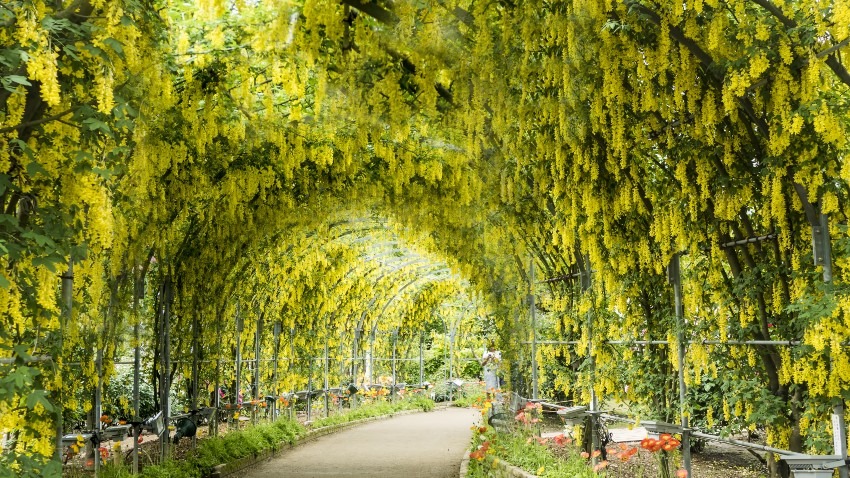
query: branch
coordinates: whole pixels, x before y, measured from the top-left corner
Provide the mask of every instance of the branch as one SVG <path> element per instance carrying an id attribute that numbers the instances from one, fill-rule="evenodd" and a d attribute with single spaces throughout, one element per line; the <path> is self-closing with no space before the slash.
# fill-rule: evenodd
<path id="1" fill-rule="evenodd" d="M 834 53 L 829 55 L 825 62 L 845 85 L 850 86 L 850 74 L 844 66 L 838 59 Z"/>
<path id="2" fill-rule="evenodd" d="M 770 0 L 750 0 L 760 6 L 769 12 L 774 16 L 788 29 L 795 28 L 797 25 L 795 21 L 791 19 L 784 15 L 780 8 L 770 2 Z"/>
<path id="3" fill-rule="evenodd" d="M 390 57 L 397 61 L 400 61 L 403 68 L 409 74 L 414 75 L 417 73 L 417 69 L 414 63 L 412 62 L 405 56 L 388 45 L 384 45 L 385 50 Z M 453 96 L 444 86 L 437 82 L 436 81 L 434 87 L 439 95 L 450 104 L 454 107 Z"/>
<path id="4" fill-rule="evenodd" d="M 16 130 L 22 129 L 28 127 L 49 122 L 60 119 L 75 111 L 76 107 L 74 107 L 57 114 L 47 117 L 41 118 L 37 120 L 33 120 L 21 123 L 15 126 L 0 128 L 0 134 L 2 134 Z"/>
<path id="5" fill-rule="evenodd" d="M 56 13 L 55 18 L 62 19 L 68 19 L 73 16 L 80 18 L 85 18 L 90 17 L 92 12 L 94 9 L 89 0 L 76 0 L 65 9 Z"/>
<path id="6" fill-rule="evenodd" d="M 397 25 L 401 20 L 392 12 L 374 3 L 365 3 L 360 0 L 341 0 L 342 3 L 358 10 L 370 16 L 381 23 L 389 25 Z"/>
<path id="7" fill-rule="evenodd" d="M 698 59 L 706 72 L 714 79 L 718 86 L 722 86 L 723 77 L 720 73 L 712 57 L 704 50 L 692 39 L 686 36 L 682 30 L 675 26 L 669 25 L 669 36 L 682 45 L 693 55 Z M 756 115 L 753 106 L 749 99 L 742 97 L 737 100 L 740 108 L 758 127 L 760 132 L 766 137 L 769 130 L 768 126 L 764 121 Z M 627 0 L 626 4 L 630 7 L 635 9 L 646 15 L 651 22 L 657 26 L 661 26 L 661 18 L 656 12 L 641 4 L 631 0 Z"/>
<path id="8" fill-rule="evenodd" d="M 795 181 L 793 186 L 803 206 L 805 214 L 809 223 L 814 226 L 819 224 L 819 212 L 816 204 L 812 204 L 809 199 L 807 191 L 805 187 Z"/>
<path id="9" fill-rule="evenodd" d="M 669 24 L 669 36 L 687 48 L 702 64 L 704 69 L 711 74 L 717 81 L 722 81 L 722 77 L 718 74 L 713 58 L 705 51 L 693 40 L 687 37 L 682 30 L 675 26 Z M 641 4 L 633 0 L 626 0 L 626 5 L 637 10 L 646 15 L 651 22 L 657 26 L 661 26 L 661 18 L 656 12 Z"/>
<path id="10" fill-rule="evenodd" d="M 850 73 L 838 59 L 834 52 L 849 43 L 847 39 L 842 42 L 818 54 L 817 57 L 828 56 L 825 62 L 841 81 L 848 86 L 850 86 Z M 788 29 L 796 28 L 799 24 L 794 20 L 785 16 L 779 8 L 772 4 L 770 0 L 750 0 L 765 9 L 775 17 Z"/>
<path id="11" fill-rule="evenodd" d="M 850 38 L 848 38 L 838 43 L 817 54 L 816 57 L 818 58 L 822 58 L 825 56 L 831 55 L 840 49 L 850 44 Z"/>

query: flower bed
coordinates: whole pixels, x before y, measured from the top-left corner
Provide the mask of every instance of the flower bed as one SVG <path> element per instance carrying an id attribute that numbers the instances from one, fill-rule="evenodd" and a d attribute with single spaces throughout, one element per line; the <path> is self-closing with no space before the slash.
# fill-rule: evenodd
<path id="1" fill-rule="evenodd" d="M 539 405 L 530 404 L 515 416 L 516 426 L 513 432 L 507 433 L 500 432 L 490 426 L 473 427 L 472 443 L 466 477 L 514 476 L 527 476 L 589 478 L 598 476 L 577 453 L 555 455 L 549 447 L 550 443 L 557 447 L 564 447 L 570 444 L 571 440 L 561 435 L 552 439 L 541 438 L 535 435 L 540 412 Z M 491 402 L 485 402 L 482 411 L 482 419 L 485 423 L 491 407 Z M 521 474 L 514 466 L 528 474 Z"/>
<path id="2" fill-rule="evenodd" d="M 676 435 L 662 434 L 656 438 L 646 438 L 640 442 L 611 444 L 605 448 L 587 452 L 575 445 L 581 442 L 580 437 L 575 442 L 562 434 L 544 438 L 540 436 L 540 408 L 531 404 L 514 416 L 509 427 L 501 426 L 502 433 L 490 426 L 475 426 L 465 476 L 474 477 L 564 477 L 651 478 L 683 478 L 688 475 L 681 467 L 680 439 Z M 728 460 L 730 453 L 726 449 L 721 460 L 716 453 L 706 452 L 693 456 L 694 476 L 719 478 L 728 476 L 753 477 L 765 475 L 754 467 Z M 485 403 L 482 409 L 482 417 L 489 417 L 490 403 Z"/>

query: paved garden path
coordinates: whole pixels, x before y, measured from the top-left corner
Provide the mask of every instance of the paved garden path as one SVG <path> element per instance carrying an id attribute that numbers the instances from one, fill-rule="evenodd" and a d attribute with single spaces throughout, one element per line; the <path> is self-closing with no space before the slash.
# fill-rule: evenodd
<path id="1" fill-rule="evenodd" d="M 430 412 L 398 416 L 389 419 L 372 422 L 318 438 L 284 453 L 241 474 L 239 478 L 378 477 L 403 477 L 458 478 L 460 463 L 471 439 L 471 426 L 479 421 L 480 415 L 479 411 L 452 407 Z"/>

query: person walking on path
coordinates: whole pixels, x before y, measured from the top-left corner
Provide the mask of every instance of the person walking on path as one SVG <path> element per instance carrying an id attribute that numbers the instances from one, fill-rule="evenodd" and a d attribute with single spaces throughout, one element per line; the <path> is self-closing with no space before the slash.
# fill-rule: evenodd
<path id="1" fill-rule="evenodd" d="M 498 376 L 499 369 L 499 365 L 501 361 L 501 356 L 500 352 L 496 350 L 494 342 L 490 341 L 488 344 L 487 349 L 484 353 L 481 360 L 481 364 L 484 370 L 483 374 L 485 385 L 485 389 L 487 398 L 490 399 L 500 387 Z"/>

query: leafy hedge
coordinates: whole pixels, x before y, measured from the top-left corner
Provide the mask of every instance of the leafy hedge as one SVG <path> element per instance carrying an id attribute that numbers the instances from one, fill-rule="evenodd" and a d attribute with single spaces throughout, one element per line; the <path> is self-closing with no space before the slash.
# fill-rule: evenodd
<path id="1" fill-rule="evenodd" d="M 200 441 L 197 448 L 183 460 L 169 460 L 161 464 L 145 467 L 140 475 L 143 478 L 202 478 L 209 475 L 215 466 L 258 454 L 270 450 L 275 450 L 284 442 L 293 444 L 306 434 L 306 429 L 299 423 L 286 419 L 282 419 L 270 424 L 262 424 L 238 431 L 234 431 L 220 437 L 210 437 Z M 313 424 L 313 428 L 317 428 L 351 422 L 357 420 L 391 414 L 401 411 L 419 409 L 427 412 L 434 408 L 434 402 L 426 397 L 416 396 L 392 403 L 383 401 L 365 405 L 344 413 L 316 420 Z M 104 478 L 127 478 L 132 476 L 125 467 L 118 467 L 106 463 L 100 476 Z"/>
<path id="2" fill-rule="evenodd" d="M 318 428 L 346 423 L 358 420 L 380 416 L 387 415 L 401 411 L 418 409 L 426 412 L 432 410 L 435 405 L 434 401 L 424 396 L 415 396 L 394 402 L 387 402 L 381 401 L 368 404 L 350 410 L 343 413 L 319 419 L 313 422 L 312 427 Z"/>
<path id="3" fill-rule="evenodd" d="M 287 419 L 282 419 L 273 423 L 254 426 L 241 431 L 234 431 L 221 437 L 212 437 L 199 441 L 198 447 L 183 460 L 169 460 L 161 464 L 148 466 L 144 468 L 140 476 L 144 478 L 202 478 L 209 475 L 215 466 L 258 454 L 270 450 L 275 450 L 284 442 L 292 444 L 306 434 L 306 429 L 298 423 Z M 106 478 L 124 478 L 132 476 L 126 468 L 105 465 L 101 477 Z"/>

